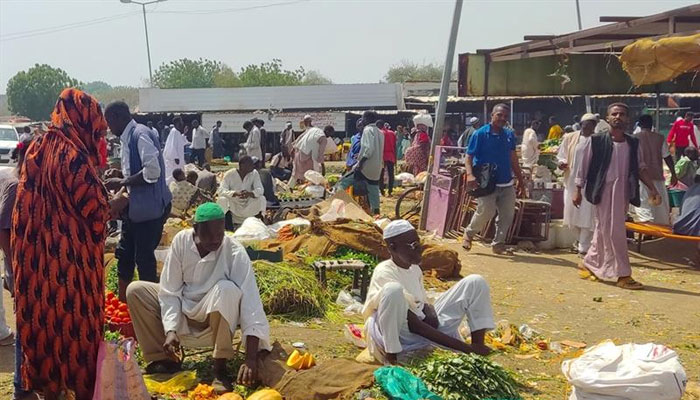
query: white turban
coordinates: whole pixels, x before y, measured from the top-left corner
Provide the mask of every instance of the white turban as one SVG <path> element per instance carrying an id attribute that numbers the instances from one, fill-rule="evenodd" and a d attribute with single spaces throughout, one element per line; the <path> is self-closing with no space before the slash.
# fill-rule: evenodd
<path id="1" fill-rule="evenodd" d="M 413 121 L 416 126 L 420 124 L 422 124 L 428 127 L 433 127 L 433 123 L 432 118 L 429 114 L 423 113 L 419 113 L 413 117 Z"/>
<path id="2" fill-rule="evenodd" d="M 409 222 L 403 219 L 398 219 L 400 220 L 395 220 L 391 222 L 384 228 L 383 233 L 383 239 L 389 239 L 410 231 L 414 231 L 416 229 Z"/>

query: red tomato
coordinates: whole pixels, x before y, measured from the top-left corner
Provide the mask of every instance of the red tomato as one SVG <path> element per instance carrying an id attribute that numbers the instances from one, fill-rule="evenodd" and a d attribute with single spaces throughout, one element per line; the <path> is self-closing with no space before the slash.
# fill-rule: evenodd
<path id="1" fill-rule="evenodd" d="M 106 296 L 108 300 L 110 300 L 114 298 L 114 293 L 110 291 L 111 292 L 107 292 L 107 296 Z"/>
<path id="2" fill-rule="evenodd" d="M 110 303 L 112 303 L 110 304 L 116 308 L 118 307 L 120 302 L 119 301 L 116 297 L 112 299 Z"/>
<path id="3" fill-rule="evenodd" d="M 115 324 L 120 324 L 122 323 L 122 319 L 118 317 L 116 317 L 111 319 L 111 322 Z"/>
<path id="4" fill-rule="evenodd" d="M 127 308 L 128 310 L 127 304 L 123 303 L 121 303 L 118 308 L 120 312 L 121 311 L 127 311 Z"/>
<path id="5" fill-rule="evenodd" d="M 128 313 L 123 311 L 122 311 L 118 313 L 118 315 L 120 318 L 124 318 L 128 317 Z"/>

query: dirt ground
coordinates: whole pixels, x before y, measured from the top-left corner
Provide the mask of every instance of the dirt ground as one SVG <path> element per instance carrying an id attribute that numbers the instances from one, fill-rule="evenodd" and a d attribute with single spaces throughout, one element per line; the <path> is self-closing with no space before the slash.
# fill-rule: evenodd
<path id="1" fill-rule="evenodd" d="M 505 319 L 516 325 L 527 324 L 552 341 L 569 340 L 584 342 L 590 346 L 608 338 L 619 344 L 631 342 L 640 343 L 654 342 L 666 345 L 678 352 L 690 382 L 690 390 L 683 399 L 700 399 L 697 383 L 700 379 L 700 272 L 688 266 L 688 260 L 695 255 L 692 246 L 682 242 L 665 240 L 644 244 L 642 254 L 630 251 L 634 277 L 647 287 L 642 291 L 627 291 L 610 284 L 581 280 L 576 271 L 578 256 L 564 251 L 533 253 L 516 252 L 512 257 L 493 255 L 488 247 L 476 243 L 471 253 L 464 252 L 456 241 L 446 240 L 447 244 L 459 252 L 463 266 L 462 275 L 481 274 L 490 282 L 492 301 L 496 320 Z M 491 358 L 515 373 L 518 381 L 529 388 L 523 394 L 525 399 L 566 399 L 568 388 L 561 371 L 562 358 L 554 355 L 524 359 L 514 353 L 497 352 Z M 290 344 L 302 340 L 319 359 L 342 356 L 354 356 L 359 352 L 343 338 L 341 324 L 321 321 L 304 325 L 272 321 L 272 334 L 274 339 Z M 0 352 L 0 399 L 11 398 L 14 351 L 13 347 L 1 347 Z M 11 300 L 7 292 L 3 291 L 6 308 L 11 310 Z M 7 315 L 10 325 L 14 326 L 14 317 L 9 310 Z"/>

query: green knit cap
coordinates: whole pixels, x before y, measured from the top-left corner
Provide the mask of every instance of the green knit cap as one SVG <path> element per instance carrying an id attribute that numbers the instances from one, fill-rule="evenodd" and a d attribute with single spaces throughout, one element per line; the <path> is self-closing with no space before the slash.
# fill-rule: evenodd
<path id="1" fill-rule="evenodd" d="M 224 212 L 222 208 L 217 204 L 212 202 L 208 202 L 201 205 L 196 209 L 194 219 L 194 223 L 199 223 L 216 220 L 224 219 Z"/>

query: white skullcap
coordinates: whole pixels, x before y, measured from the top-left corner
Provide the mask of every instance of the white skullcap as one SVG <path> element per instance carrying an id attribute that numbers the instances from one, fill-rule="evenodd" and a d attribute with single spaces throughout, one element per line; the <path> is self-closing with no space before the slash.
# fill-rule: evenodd
<path id="1" fill-rule="evenodd" d="M 581 122 L 586 121 L 593 121 L 597 122 L 598 120 L 598 119 L 595 114 L 589 113 L 585 113 L 581 118 Z"/>
<path id="2" fill-rule="evenodd" d="M 389 239 L 410 231 L 414 231 L 416 229 L 409 222 L 403 219 L 398 219 L 400 220 L 395 220 L 391 222 L 384 228 L 383 233 L 383 239 Z"/>
<path id="3" fill-rule="evenodd" d="M 473 125 L 475 123 L 479 121 L 480 120 L 476 117 L 471 117 L 469 120 L 469 125 Z"/>
<path id="4" fill-rule="evenodd" d="M 308 119 L 312 119 L 311 115 L 307 114 L 306 114 L 303 119 L 305 120 Z"/>

